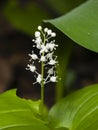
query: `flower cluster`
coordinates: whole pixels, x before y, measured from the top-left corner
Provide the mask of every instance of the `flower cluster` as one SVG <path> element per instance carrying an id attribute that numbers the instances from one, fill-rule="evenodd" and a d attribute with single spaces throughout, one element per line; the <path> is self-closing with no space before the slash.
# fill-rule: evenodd
<path id="1" fill-rule="evenodd" d="M 30 70 L 30 71 L 35 73 L 36 80 L 34 84 L 36 83 L 43 84 L 41 83 L 45 84 L 51 82 L 57 82 L 57 80 L 56 67 L 58 63 L 57 58 L 58 57 L 54 55 L 54 51 L 58 46 L 59 45 L 55 44 L 55 40 L 53 40 L 53 37 L 57 36 L 56 35 L 56 33 L 52 32 L 53 31 L 47 28 L 44 28 L 44 31 L 41 26 L 38 26 L 38 31 L 35 32 L 35 39 L 32 40 L 34 43 L 33 47 L 37 48 L 39 52 L 38 56 L 33 50 L 31 54 L 29 54 L 29 55 L 31 59 L 30 60 L 30 64 L 26 65 L 29 67 L 26 69 Z M 35 65 L 36 60 L 39 63 L 41 63 L 41 73 L 39 73 Z"/>

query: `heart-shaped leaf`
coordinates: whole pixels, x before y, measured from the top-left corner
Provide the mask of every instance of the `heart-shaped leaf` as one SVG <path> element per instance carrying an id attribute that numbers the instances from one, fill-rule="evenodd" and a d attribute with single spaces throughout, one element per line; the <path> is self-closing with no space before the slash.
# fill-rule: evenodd
<path id="1" fill-rule="evenodd" d="M 49 118 L 51 126 L 58 129 L 63 128 L 65 128 L 69 130 L 97 130 L 98 128 L 98 83 L 97 85 L 93 85 L 85 88 L 73 93 L 62 100 L 58 103 L 50 110 L 49 114 Z"/>
<path id="2" fill-rule="evenodd" d="M 68 13 L 58 18 L 51 20 L 46 21 L 49 22 L 59 29 L 61 31 L 70 38 L 74 41 L 80 45 L 93 51 L 98 52 L 98 0 L 88 0 L 88 1 L 83 4 L 82 4 L 78 7 L 74 9 Z"/>
<path id="3" fill-rule="evenodd" d="M 40 101 L 34 101 L 22 99 L 16 96 L 16 90 L 12 90 L 5 92 L 6 93 L 0 95 L 0 130 L 28 130 L 26 129 L 31 130 L 51 130 L 46 126 L 46 122 L 43 121 L 39 118 L 40 114 L 39 109 Z"/>

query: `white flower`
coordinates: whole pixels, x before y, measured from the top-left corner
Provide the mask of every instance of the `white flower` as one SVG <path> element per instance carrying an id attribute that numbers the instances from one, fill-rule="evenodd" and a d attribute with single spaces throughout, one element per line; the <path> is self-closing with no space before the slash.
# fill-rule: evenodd
<path id="1" fill-rule="evenodd" d="M 34 60 L 38 59 L 38 56 L 35 54 L 29 54 L 30 57 Z"/>
<path id="2" fill-rule="evenodd" d="M 45 27 L 44 32 L 47 32 L 48 30 L 48 28 L 46 28 Z"/>
<path id="3" fill-rule="evenodd" d="M 42 27 L 40 26 L 38 26 L 38 30 L 42 30 Z"/>
<path id="4" fill-rule="evenodd" d="M 45 56 L 41 56 L 41 57 L 40 61 L 45 62 L 46 61 L 46 57 Z"/>
<path id="5" fill-rule="evenodd" d="M 36 44 L 41 44 L 42 40 L 41 37 L 37 37 L 35 41 Z"/>
<path id="6" fill-rule="evenodd" d="M 37 82 L 40 84 L 42 80 L 42 78 L 41 74 L 38 74 L 38 78 L 37 76 L 36 81 Z"/>
<path id="7" fill-rule="evenodd" d="M 55 47 L 59 46 L 54 43 L 47 43 L 46 46 L 47 49 L 50 49 L 50 51 L 53 51 L 53 49 L 57 49 Z"/>
<path id="8" fill-rule="evenodd" d="M 52 34 L 52 30 L 47 30 L 47 34 L 50 35 Z"/>
<path id="9" fill-rule="evenodd" d="M 53 68 L 50 68 L 47 73 L 50 75 L 54 73 Z"/>
<path id="10" fill-rule="evenodd" d="M 35 39 L 32 39 L 33 42 L 35 42 Z"/>
<path id="11" fill-rule="evenodd" d="M 38 44 L 35 46 L 39 49 L 42 47 L 40 46 L 42 45 Z"/>
<path id="12" fill-rule="evenodd" d="M 40 36 L 40 32 L 38 31 L 35 32 L 35 37 L 39 37 Z"/>
<path id="13" fill-rule="evenodd" d="M 53 51 L 52 53 L 48 53 L 46 56 L 47 59 L 52 59 L 53 55 Z"/>
<path id="14" fill-rule="evenodd" d="M 51 76 L 50 79 L 51 82 L 56 82 L 57 81 L 57 77 L 55 76 Z"/>
<path id="15" fill-rule="evenodd" d="M 46 46 L 46 48 L 51 50 L 52 52 L 55 46 L 55 44 L 49 43 L 47 43 Z"/>
<path id="16" fill-rule="evenodd" d="M 52 59 L 47 63 L 50 65 L 54 65 L 58 62 Z"/>
<path id="17" fill-rule="evenodd" d="M 40 53 L 47 52 L 48 52 L 47 47 L 45 45 L 41 45 L 41 48 Z"/>
<path id="18" fill-rule="evenodd" d="M 34 65 L 26 65 L 28 66 L 30 71 L 33 72 L 35 72 L 36 68 Z"/>
<path id="19" fill-rule="evenodd" d="M 51 33 L 51 36 L 54 37 L 56 36 L 56 33 L 52 32 L 54 33 Z"/>

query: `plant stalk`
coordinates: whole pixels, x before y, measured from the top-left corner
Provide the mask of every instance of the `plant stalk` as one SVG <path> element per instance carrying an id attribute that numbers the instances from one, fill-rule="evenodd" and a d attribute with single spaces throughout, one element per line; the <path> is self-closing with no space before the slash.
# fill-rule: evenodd
<path id="1" fill-rule="evenodd" d="M 41 73 L 42 77 L 41 88 L 41 111 L 43 115 L 44 100 L 44 62 L 42 62 L 41 65 Z M 45 46 L 45 35 L 43 35 L 44 39 L 43 38 L 43 43 Z M 42 56 L 44 56 L 44 52 L 43 51 Z"/>
<path id="2" fill-rule="evenodd" d="M 44 79 L 43 81 L 44 77 L 44 63 L 42 61 L 41 70 L 42 77 L 41 90 L 41 108 L 43 111 L 44 101 Z"/>

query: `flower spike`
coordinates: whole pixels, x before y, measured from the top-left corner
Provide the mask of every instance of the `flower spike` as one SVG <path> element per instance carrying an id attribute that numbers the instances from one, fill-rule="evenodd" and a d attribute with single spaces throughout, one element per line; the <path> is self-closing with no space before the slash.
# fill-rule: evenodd
<path id="1" fill-rule="evenodd" d="M 33 50 L 31 54 L 29 54 L 29 55 L 31 59 L 30 60 L 31 63 L 28 65 L 26 66 L 29 68 L 26 68 L 35 74 L 34 78 L 35 77 L 36 78 L 36 82 L 33 84 L 38 83 L 42 86 L 41 87 L 45 85 L 46 83 L 53 82 L 57 82 L 58 78 L 56 77 L 58 77 L 56 72 L 56 67 L 58 62 L 57 60 L 57 56 L 54 55 L 54 51 L 58 46 L 53 39 L 56 35 L 57 34 L 50 29 L 46 28 L 43 29 L 42 26 L 38 26 L 38 30 L 35 33 L 35 39 L 32 40 L 34 43 L 33 47 L 37 48 L 39 52 L 39 54 L 34 53 L 34 52 Z M 41 72 L 40 74 L 35 66 L 35 62 L 40 62 L 41 66 Z"/>

